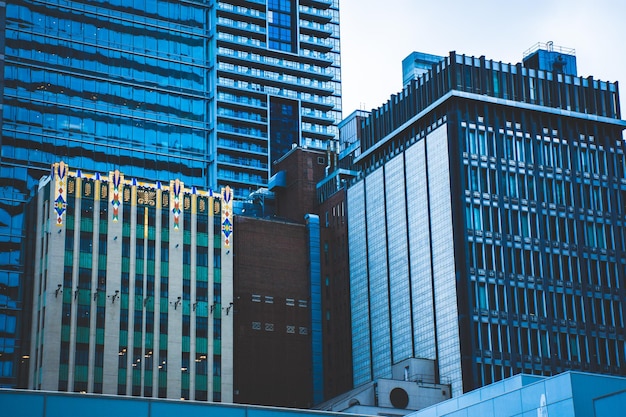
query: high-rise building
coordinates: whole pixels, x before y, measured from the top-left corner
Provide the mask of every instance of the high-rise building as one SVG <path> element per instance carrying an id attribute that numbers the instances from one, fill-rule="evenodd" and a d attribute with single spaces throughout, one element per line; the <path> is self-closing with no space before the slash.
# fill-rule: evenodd
<path id="1" fill-rule="evenodd" d="M 35 255 L 32 260 L 32 281 L 27 284 L 33 295 L 28 389 L 96 393 L 208 401 L 233 402 L 233 338 L 232 193 L 228 187 L 219 194 L 188 187 L 178 179 L 167 184 L 142 182 L 126 177 L 116 169 L 107 176 L 70 170 L 64 163 L 54 163 L 50 177 L 42 178 L 33 204 L 36 215 L 30 221 L 30 232 L 34 237 Z"/>
<path id="2" fill-rule="evenodd" d="M 17 0 L 0 4 L 0 72 L 0 106 L 2 115 L 0 143 L 0 378 L 1 386 L 14 386 L 20 340 L 16 332 L 20 327 L 21 291 L 24 257 L 22 250 L 25 200 L 52 163 L 62 159 L 69 165 L 103 173 L 117 169 L 132 177 L 166 181 L 175 176 L 189 186 L 216 190 L 230 183 L 236 199 L 267 183 L 273 162 L 295 143 L 326 150 L 334 140 L 341 110 L 339 67 L 339 21 L 338 0 L 293 0 L 203 1 L 181 2 L 172 0 L 110 1 Z"/>
<path id="3" fill-rule="evenodd" d="M 626 160 L 617 84 L 571 74 L 562 67 L 529 61 L 515 65 L 452 53 L 418 78 L 365 119 L 360 154 L 356 160 L 363 172 L 347 189 L 352 315 L 353 376 L 355 386 L 391 375 L 392 366 L 410 357 L 436 360 L 436 376 L 451 382 L 453 396 L 518 373 L 552 375 L 570 369 L 617 375 L 626 374 L 625 315 L 626 306 Z M 571 54 L 560 62 L 575 59 Z"/>
<path id="4" fill-rule="evenodd" d="M 214 89 L 212 93 L 214 100 L 209 107 L 215 114 L 215 124 L 209 140 L 209 153 L 217 156 L 209 163 L 209 177 L 219 185 L 229 184 L 233 189 L 236 197 L 246 197 L 250 191 L 267 185 L 268 178 L 273 171 L 272 164 L 292 148 L 294 144 L 324 150 L 335 141 L 337 134 L 336 124 L 341 120 L 341 93 L 339 71 L 339 0 L 252 0 L 248 1 L 214 1 L 214 21 L 211 31 L 216 59 L 212 73 Z"/>

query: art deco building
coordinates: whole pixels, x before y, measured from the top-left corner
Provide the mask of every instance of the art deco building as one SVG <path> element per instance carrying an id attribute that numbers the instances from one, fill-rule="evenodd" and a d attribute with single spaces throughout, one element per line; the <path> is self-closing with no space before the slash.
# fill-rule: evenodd
<path id="1" fill-rule="evenodd" d="M 54 163 L 50 176 L 41 179 L 35 200 L 36 214 L 32 224 L 36 248 L 33 260 L 34 279 L 28 283 L 33 295 L 29 388 L 36 389 L 229 402 L 233 402 L 233 356 L 232 191 L 227 187 L 219 194 L 188 187 L 179 179 L 166 184 L 140 182 L 114 170 L 107 176 L 70 170 L 64 163 Z"/>
<path id="2" fill-rule="evenodd" d="M 272 163 L 295 143 L 326 150 L 335 137 L 341 110 L 339 64 L 339 19 L 338 0 L 297 0 L 200 1 L 182 2 L 174 0 L 102 1 L 17 0 L 0 3 L 0 105 L 2 112 L 0 143 L 0 315 L 0 323 L 0 386 L 14 386 L 18 359 L 21 298 L 24 257 L 22 250 L 25 201 L 51 164 L 61 159 L 73 167 L 89 167 L 95 172 L 120 171 L 131 177 L 158 179 L 178 178 L 188 186 L 218 190 L 229 184 L 237 198 L 266 185 L 271 173 Z"/>
<path id="3" fill-rule="evenodd" d="M 572 369 L 616 375 L 626 374 L 626 334 L 624 318 L 626 303 L 626 160 L 617 84 L 575 75 L 575 58 L 572 51 L 546 46 L 529 51 L 523 63 L 511 64 L 452 53 L 377 109 L 365 120 L 358 163 L 363 172 L 347 189 L 352 311 L 353 374 L 355 387 L 377 378 L 389 377 L 393 365 L 411 357 L 436 360 L 438 377 L 451 382 L 453 397 L 517 373 L 551 375 Z"/>

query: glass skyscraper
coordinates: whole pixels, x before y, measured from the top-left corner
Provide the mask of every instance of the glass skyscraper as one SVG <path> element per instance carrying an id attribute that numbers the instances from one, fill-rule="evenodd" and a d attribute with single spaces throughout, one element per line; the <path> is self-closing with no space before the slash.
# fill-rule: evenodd
<path id="1" fill-rule="evenodd" d="M 360 155 L 355 159 L 364 173 L 347 188 L 352 316 L 353 374 L 355 386 L 390 375 L 392 365 L 410 357 L 435 359 L 440 380 L 451 385 L 454 396 L 518 373 L 550 375 L 571 369 L 618 375 L 626 374 L 625 314 L 626 306 L 626 160 L 617 84 L 577 76 L 562 71 L 563 65 L 545 67 L 530 60 L 514 65 L 452 53 L 371 114 L 363 124 Z M 557 62 L 571 62 L 571 56 Z"/>
<path id="2" fill-rule="evenodd" d="M 17 0 L 0 4 L 1 94 L 0 217 L 0 386 L 15 385 L 22 289 L 24 205 L 40 177 L 48 173 L 52 163 L 61 160 L 73 167 L 104 173 L 118 169 L 130 177 L 167 181 L 176 177 L 188 185 L 214 190 L 230 184 L 236 198 L 267 184 L 273 162 L 295 143 L 325 149 L 335 138 L 341 111 L 339 65 L 339 21 L 338 0 L 273 0 L 223 1 L 113 0 L 51 1 Z"/>

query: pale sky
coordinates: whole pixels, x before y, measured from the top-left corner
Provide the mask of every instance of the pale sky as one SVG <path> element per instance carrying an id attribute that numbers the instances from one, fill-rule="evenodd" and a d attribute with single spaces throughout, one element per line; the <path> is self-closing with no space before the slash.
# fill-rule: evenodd
<path id="1" fill-rule="evenodd" d="M 578 76 L 590 76 L 603 81 L 620 81 L 622 119 L 626 117 L 626 0 L 361 0 L 340 0 L 343 113 L 344 117 L 357 109 L 371 110 L 378 107 L 402 89 L 402 59 L 414 51 L 446 56 L 453 50 L 461 54 L 472 55 L 509 63 L 521 62 L 524 51 L 540 42 L 553 41 L 554 45 L 576 49 Z"/>

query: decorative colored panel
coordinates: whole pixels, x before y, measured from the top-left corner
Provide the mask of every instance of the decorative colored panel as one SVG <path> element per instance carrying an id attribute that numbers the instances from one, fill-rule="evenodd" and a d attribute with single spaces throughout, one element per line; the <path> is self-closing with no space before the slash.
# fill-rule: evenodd
<path id="1" fill-rule="evenodd" d="M 66 182 L 69 169 L 63 161 L 52 165 L 51 177 L 53 178 L 55 186 L 54 193 L 55 191 L 54 208 L 57 215 L 57 219 L 56 224 L 61 227 L 63 223 L 63 215 L 66 211 L 67 205 L 67 191 Z"/>
<path id="2" fill-rule="evenodd" d="M 224 247 L 230 247 L 230 243 L 232 238 L 233 229 L 232 214 L 232 202 L 233 196 L 231 188 L 228 186 L 222 189 L 222 198 L 223 202 L 222 213 L 222 231 L 224 238 Z"/>
<path id="3" fill-rule="evenodd" d="M 182 214 L 181 203 L 181 196 L 183 188 L 183 183 L 178 179 L 172 182 L 172 196 L 173 202 L 172 213 L 174 217 L 174 229 L 178 230 L 179 226 L 180 215 Z"/>
<path id="4" fill-rule="evenodd" d="M 117 222 L 119 218 L 119 209 L 121 202 L 120 195 L 123 189 L 123 175 L 117 170 L 113 171 L 115 172 L 111 172 L 109 176 L 110 177 L 111 197 L 112 195 L 111 203 L 113 210 L 113 221 Z"/>

